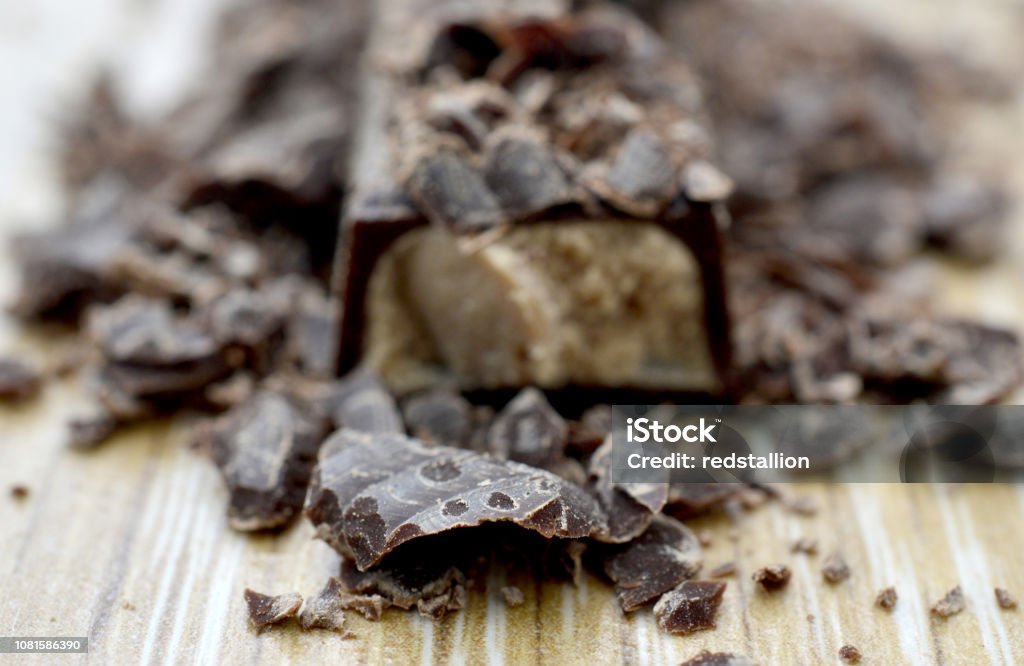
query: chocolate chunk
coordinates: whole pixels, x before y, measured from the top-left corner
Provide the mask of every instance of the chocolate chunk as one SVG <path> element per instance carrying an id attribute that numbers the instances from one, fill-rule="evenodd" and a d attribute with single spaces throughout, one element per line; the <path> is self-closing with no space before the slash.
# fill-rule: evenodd
<path id="1" fill-rule="evenodd" d="M 861 661 L 862 655 L 858 648 L 852 645 L 848 644 L 841 647 L 838 654 L 839 654 L 840 659 L 848 663 L 858 663 Z"/>
<path id="2" fill-rule="evenodd" d="M 887 587 L 878 593 L 875 602 L 876 606 L 888 611 L 892 611 L 895 607 L 898 600 L 898 596 L 894 587 Z"/>
<path id="3" fill-rule="evenodd" d="M 606 176 L 596 187 L 596 193 L 617 209 L 637 217 L 652 217 L 658 215 L 678 192 L 676 171 L 667 147 L 660 137 L 650 129 L 640 128 L 629 133 L 624 140 Z"/>
<path id="4" fill-rule="evenodd" d="M 345 621 L 343 597 L 344 593 L 340 580 L 332 576 L 317 596 L 305 600 L 298 614 L 300 626 L 304 629 L 323 629 L 333 631 L 344 632 Z"/>
<path id="5" fill-rule="evenodd" d="M 96 416 L 72 419 L 68 424 L 69 434 L 69 447 L 81 449 L 92 448 L 107 440 L 116 431 L 119 424 L 117 419 L 108 413 L 103 413 Z"/>
<path id="6" fill-rule="evenodd" d="M 994 589 L 995 596 L 999 607 L 1005 610 L 1013 610 L 1018 608 L 1018 601 L 1008 590 L 998 587 Z"/>
<path id="7" fill-rule="evenodd" d="M 372 373 L 364 372 L 355 372 L 339 382 L 332 388 L 329 407 L 332 420 L 336 427 L 342 427 L 369 433 L 405 433 L 401 415 L 393 397 Z"/>
<path id="8" fill-rule="evenodd" d="M 654 614 L 659 626 L 664 630 L 674 634 L 685 635 L 716 627 L 716 618 L 727 583 L 719 581 L 686 581 L 663 595 L 654 606 Z"/>
<path id="9" fill-rule="evenodd" d="M 554 410 L 540 391 L 534 388 L 527 388 L 517 395 L 495 418 L 491 425 L 488 437 L 489 450 L 500 459 L 519 462 L 540 468 L 550 468 L 562 459 L 568 434 L 568 426 L 564 419 Z"/>
<path id="10" fill-rule="evenodd" d="M 703 650 L 692 658 L 680 664 L 680 666 L 754 666 L 754 662 L 744 656 L 723 652 L 713 653 L 707 650 Z"/>
<path id="11" fill-rule="evenodd" d="M 501 590 L 504 599 L 507 606 L 512 607 L 517 607 L 523 605 L 525 602 L 525 597 L 521 589 L 515 586 L 504 586 Z"/>
<path id="12" fill-rule="evenodd" d="M 550 148 L 535 139 L 524 134 L 506 132 L 492 137 L 492 142 L 487 151 L 484 172 L 487 183 L 507 215 L 513 219 L 530 218 L 579 201 L 579 196 L 574 190 L 564 172 L 557 162 Z"/>
<path id="13" fill-rule="evenodd" d="M 442 389 L 436 389 L 416 395 L 406 401 L 402 407 L 402 413 L 409 434 L 424 441 L 461 448 L 468 448 L 474 432 L 475 422 L 473 407 L 468 401 L 456 392 Z"/>
<path id="14" fill-rule="evenodd" d="M 966 607 L 966 601 L 960 586 L 958 585 L 952 589 L 941 599 L 931 607 L 931 615 L 944 619 L 962 612 Z"/>
<path id="15" fill-rule="evenodd" d="M 662 510 L 669 498 L 669 485 L 665 483 L 617 483 L 612 481 L 613 446 L 610 437 L 592 456 L 588 467 L 589 471 L 587 487 L 595 496 L 608 517 L 609 533 L 607 540 L 618 543 L 627 542 L 643 533 L 648 527 L 656 514 Z"/>
<path id="16" fill-rule="evenodd" d="M 621 546 L 609 548 L 603 560 L 603 571 L 613 582 L 621 605 L 625 611 L 629 612 L 642 607 L 696 574 L 702 563 L 701 547 L 695 535 L 681 523 L 666 516 L 657 516 L 646 531 L 634 540 Z"/>
<path id="17" fill-rule="evenodd" d="M 244 593 L 247 605 L 250 625 L 259 633 L 268 627 L 280 624 L 292 618 L 296 617 L 302 604 L 302 596 L 296 593 L 288 593 L 275 596 L 262 594 L 247 588 Z"/>
<path id="18" fill-rule="evenodd" d="M 26 485 L 17 484 L 10 487 L 9 493 L 11 498 L 17 501 L 24 501 L 30 496 L 30 490 Z"/>
<path id="19" fill-rule="evenodd" d="M 305 513 L 317 528 L 317 535 L 341 553 L 352 557 L 361 570 L 366 570 L 403 543 L 454 529 L 494 522 L 510 522 L 548 537 L 580 538 L 607 534 L 607 526 L 599 506 L 581 489 L 552 474 L 516 463 L 496 461 L 469 451 L 430 445 L 398 435 L 362 433 L 346 429 L 337 432 L 323 445 Z"/>
<path id="20" fill-rule="evenodd" d="M 229 523 L 234 529 L 247 531 L 277 528 L 289 522 L 301 509 L 322 433 L 321 425 L 284 395 L 272 392 L 262 392 L 220 418 L 211 435 L 211 451 L 230 492 L 228 512 Z"/>
<path id="21" fill-rule="evenodd" d="M 582 457 L 592 454 L 605 440 L 611 429 L 611 408 L 607 405 L 597 405 L 586 410 L 578 421 L 570 421 L 566 450 L 571 455 Z"/>
<path id="22" fill-rule="evenodd" d="M 817 539 L 808 538 L 804 537 L 797 540 L 791 547 L 791 551 L 795 553 L 801 553 L 809 555 L 815 555 L 818 551 L 818 543 Z"/>
<path id="23" fill-rule="evenodd" d="M 11 358 L 0 358 L 0 400 L 22 400 L 30 398 L 38 394 L 42 386 L 42 378 L 38 371 L 25 361 Z"/>
<path id="24" fill-rule="evenodd" d="M 824 580 L 831 584 L 836 584 L 849 578 L 851 574 L 849 566 L 839 552 L 832 552 L 825 560 L 823 564 L 822 573 Z"/>
<path id="25" fill-rule="evenodd" d="M 442 150 L 422 157 L 415 166 L 407 183 L 409 194 L 422 213 L 433 223 L 461 231 L 491 227 L 500 224 L 504 219 L 499 203 L 479 172 L 454 152 Z"/>
<path id="26" fill-rule="evenodd" d="M 710 571 L 708 575 L 712 578 L 721 578 L 734 576 L 737 570 L 736 562 L 730 561 L 717 566 Z"/>
<path id="27" fill-rule="evenodd" d="M 791 578 L 791 572 L 789 568 L 782 564 L 774 564 L 762 568 L 758 570 L 753 574 L 752 578 L 765 592 L 775 592 L 780 590 L 787 586 Z"/>

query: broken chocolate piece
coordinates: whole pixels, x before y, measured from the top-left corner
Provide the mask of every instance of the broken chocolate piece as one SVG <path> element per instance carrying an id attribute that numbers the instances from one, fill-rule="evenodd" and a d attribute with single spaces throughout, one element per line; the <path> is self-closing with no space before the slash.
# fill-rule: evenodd
<path id="1" fill-rule="evenodd" d="M 389 434 L 374 435 L 344 429 L 331 436 L 323 446 L 305 512 L 317 529 L 317 535 L 343 554 L 352 557 L 361 570 L 366 570 L 399 546 L 422 537 L 491 522 L 510 522 L 550 538 L 600 537 L 608 532 L 600 506 L 581 489 L 550 473 L 513 462 L 500 462 L 469 451 L 440 446 L 431 446 L 411 438 Z"/>
<path id="2" fill-rule="evenodd" d="M 840 659 L 848 663 L 858 663 L 861 661 L 862 655 L 858 648 L 852 645 L 848 644 L 841 647 L 838 654 L 839 654 Z"/>
<path id="3" fill-rule="evenodd" d="M 623 142 L 606 176 L 601 182 L 592 184 L 596 193 L 617 209 L 639 218 L 649 218 L 657 216 L 669 203 L 678 191 L 677 175 L 666 145 L 654 131 L 646 128 L 639 128 L 629 133 Z"/>
<path id="4" fill-rule="evenodd" d="M 568 432 L 568 427 L 565 421 L 551 406 L 540 391 L 535 388 L 526 388 L 518 395 L 496 416 L 491 425 L 488 437 L 489 451 L 501 460 L 511 460 L 544 469 L 550 469 L 563 459 Z"/>
<path id="5" fill-rule="evenodd" d="M 876 606 L 888 611 L 892 611 L 895 607 L 898 600 L 898 596 L 894 587 L 887 587 L 877 594 L 875 601 Z"/>
<path id="6" fill-rule="evenodd" d="M 491 136 L 491 144 L 488 149 L 484 169 L 486 181 L 508 216 L 514 219 L 525 219 L 553 211 L 577 202 L 579 198 L 563 170 L 556 161 L 551 149 L 538 140 L 523 133 L 505 132 Z"/>
<path id="7" fill-rule="evenodd" d="M 684 635 L 716 627 L 716 618 L 727 583 L 719 581 L 687 581 L 662 595 L 654 607 L 654 614 L 659 626 L 670 633 Z"/>
<path id="8" fill-rule="evenodd" d="M 627 542 L 643 533 L 647 529 L 655 515 L 659 513 L 665 505 L 669 496 L 669 483 L 617 483 L 612 481 L 613 446 L 610 436 L 601 447 L 594 453 L 589 462 L 587 488 L 594 494 L 607 516 L 609 530 L 608 541 L 619 543 Z"/>
<path id="9" fill-rule="evenodd" d="M 958 585 L 952 589 L 941 599 L 931 607 L 931 615 L 944 619 L 960 613 L 966 608 L 966 601 L 960 586 Z"/>
<path id="10" fill-rule="evenodd" d="M 787 586 L 791 578 L 791 572 L 789 568 L 782 564 L 774 564 L 762 568 L 758 570 L 753 574 L 752 578 L 765 592 L 775 592 L 780 590 Z"/>
<path id="11" fill-rule="evenodd" d="M 380 619 L 387 608 L 391 606 L 390 602 L 382 596 L 377 594 L 369 594 L 371 595 L 342 593 L 340 596 L 341 602 L 341 607 L 345 610 L 351 610 L 359 613 L 369 620 L 376 621 Z"/>
<path id="12" fill-rule="evenodd" d="M 282 623 L 296 616 L 302 604 L 302 596 L 296 593 L 288 593 L 275 596 L 262 594 L 247 588 L 243 593 L 247 604 L 250 625 L 259 633 L 268 627 Z"/>
<path id="13" fill-rule="evenodd" d="M 525 597 L 521 589 L 515 586 L 506 586 L 501 588 L 502 595 L 507 606 L 512 607 L 517 607 L 523 605 L 525 602 Z"/>
<path id="14" fill-rule="evenodd" d="M 406 551 L 394 555 L 381 565 L 362 572 L 351 559 L 344 558 L 342 562 L 341 578 L 346 587 L 360 594 L 383 599 L 386 603 L 406 610 L 416 607 L 421 614 L 437 619 L 451 611 L 461 609 L 465 603 L 465 588 L 466 576 L 458 566 L 453 566 L 453 560 L 461 566 L 463 558 L 431 553 L 426 551 L 410 554 Z M 375 613 L 378 605 L 375 600 L 371 605 L 360 612 Z"/>
<path id="15" fill-rule="evenodd" d="M 831 584 L 836 584 L 849 578 L 851 574 L 850 568 L 840 553 L 837 551 L 828 555 L 823 564 L 822 573 L 824 580 Z"/>
<path id="16" fill-rule="evenodd" d="M 39 372 L 27 362 L 11 358 L 0 358 L 0 400 L 22 400 L 30 398 L 38 394 L 42 386 L 42 378 Z"/>
<path id="17" fill-rule="evenodd" d="M 334 631 L 343 632 L 345 623 L 343 592 L 341 583 L 337 578 L 331 577 L 317 596 L 305 600 L 298 615 L 300 625 L 304 629 L 323 629 Z"/>
<path id="18" fill-rule="evenodd" d="M 1013 610 L 1018 608 L 1018 600 L 1006 589 L 996 587 L 994 591 L 997 602 L 1000 608 L 1004 610 Z"/>
<path id="19" fill-rule="evenodd" d="M 69 434 L 69 447 L 83 449 L 91 448 L 102 443 L 114 434 L 119 424 L 117 419 L 109 413 L 103 413 L 95 416 L 72 419 L 68 424 Z"/>
<path id="20" fill-rule="evenodd" d="M 745 656 L 722 652 L 714 653 L 707 650 L 703 650 L 692 658 L 680 664 L 680 666 L 754 666 L 754 662 Z"/>
<path id="21" fill-rule="evenodd" d="M 364 372 L 356 372 L 337 383 L 332 389 L 329 401 L 330 415 L 335 426 L 370 433 L 405 433 L 401 415 L 393 397 L 372 373 Z"/>
<path id="22" fill-rule="evenodd" d="M 629 543 L 609 548 L 603 560 L 603 570 L 613 583 L 622 608 L 629 613 L 651 602 L 698 572 L 702 563 L 701 547 L 695 535 L 681 523 L 666 516 L 660 515 L 655 517 L 649 528 L 641 535 Z"/>
<path id="23" fill-rule="evenodd" d="M 424 441 L 460 448 L 469 448 L 470 440 L 474 433 L 475 421 L 473 407 L 468 401 L 456 392 L 442 389 L 436 389 L 419 394 L 409 399 L 403 404 L 402 413 L 409 434 Z"/>
<path id="24" fill-rule="evenodd" d="M 500 224 L 504 219 L 498 202 L 484 180 L 482 175 L 457 154 L 449 150 L 442 150 L 422 157 L 416 165 L 408 181 L 409 195 L 426 217 L 433 223 L 458 230 L 489 228 Z"/>
<path id="25" fill-rule="evenodd" d="M 231 527 L 244 531 L 270 529 L 283 526 L 301 510 L 322 433 L 321 425 L 283 394 L 266 391 L 260 393 L 222 417 L 213 428 L 211 435 L 211 452 L 230 491 L 228 516 Z"/>
<path id="26" fill-rule="evenodd" d="M 737 564 L 733 561 L 729 561 L 717 566 L 710 571 L 708 575 L 713 578 L 732 577 L 737 571 Z"/>

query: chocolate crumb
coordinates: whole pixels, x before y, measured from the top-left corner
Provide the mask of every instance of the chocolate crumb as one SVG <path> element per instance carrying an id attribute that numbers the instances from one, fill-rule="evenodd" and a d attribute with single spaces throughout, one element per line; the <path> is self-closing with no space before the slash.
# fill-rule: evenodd
<path id="1" fill-rule="evenodd" d="M 848 663 L 859 663 L 862 657 L 861 653 L 857 647 L 848 644 L 841 647 L 839 651 L 839 657 L 844 661 Z"/>
<path id="2" fill-rule="evenodd" d="M 802 496 L 792 500 L 789 504 L 789 508 L 792 512 L 802 516 L 811 516 L 816 515 L 819 509 L 817 501 L 812 496 Z"/>
<path id="3" fill-rule="evenodd" d="M 818 551 L 818 542 L 816 539 L 808 538 L 800 538 L 791 546 L 791 552 L 796 553 L 801 553 L 809 555 L 816 555 Z"/>
<path id="4" fill-rule="evenodd" d="M 1018 608 L 1018 600 L 1006 589 L 998 587 L 994 589 L 995 596 L 999 606 L 1005 610 L 1013 610 Z"/>
<path id="5" fill-rule="evenodd" d="M 711 570 L 709 573 L 710 577 L 715 578 L 729 577 L 734 575 L 737 570 L 737 565 L 733 560 L 719 565 Z"/>
<path id="6" fill-rule="evenodd" d="M 714 653 L 707 650 L 703 650 L 692 658 L 680 664 L 680 666 L 754 666 L 754 662 L 745 656 L 722 652 Z"/>
<path id="7" fill-rule="evenodd" d="M 964 610 L 966 606 L 965 599 L 963 595 L 962 588 L 958 585 L 952 589 L 940 600 L 931 608 L 931 614 L 937 617 L 946 618 L 958 614 Z"/>
<path id="8" fill-rule="evenodd" d="M 836 584 L 849 578 L 851 573 L 850 569 L 845 560 L 839 552 L 832 552 L 825 560 L 822 572 L 824 579 L 831 584 Z"/>
<path id="9" fill-rule="evenodd" d="M 294 592 L 275 596 L 262 594 L 247 588 L 244 592 L 251 626 L 259 632 L 270 626 L 280 624 L 297 615 L 302 603 L 302 596 Z"/>
<path id="10" fill-rule="evenodd" d="M 522 605 L 525 601 L 524 594 L 520 588 L 513 586 L 504 586 L 501 590 L 503 596 L 506 603 L 509 607 L 516 607 Z"/>
<path id="11" fill-rule="evenodd" d="M 787 586 L 791 578 L 791 570 L 786 566 L 782 564 L 775 564 L 761 568 L 753 574 L 752 579 L 761 586 L 761 588 L 767 592 L 773 592 L 778 591 Z"/>
<path id="12" fill-rule="evenodd" d="M 11 498 L 18 501 L 24 501 L 30 496 L 30 489 L 24 485 L 19 484 L 11 486 L 10 493 Z"/>
<path id="13" fill-rule="evenodd" d="M 332 631 L 344 632 L 345 618 L 343 607 L 343 591 L 340 581 L 336 578 L 332 577 L 316 597 L 307 599 L 303 604 L 298 616 L 300 625 L 304 629 L 324 629 Z"/>
<path id="14" fill-rule="evenodd" d="M 705 530 L 698 531 L 697 536 L 699 541 L 702 547 L 707 548 L 711 547 L 713 543 L 713 539 L 710 530 Z"/>
<path id="15" fill-rule="evenodd" d="M 674 634 L 690 634 L 697 631 L 715 628 L 717 614 L 722 602 L 726 583 L 721 581 L 686 581 L 663 595 L 654 606 L 654 613 L 658 623 L 662 629 Z"/>
<path id="16" fill-rule="evenodd" d="M 376 594 L 356 594 L 344 593 L 340 595 L 341 603 L 341 607 L 345 610 L 351 610 L 359 613 L 369 620 L 376 621 L 382 617 L 384 611 L 393 604 L 383 596 Z"/>
<path id="17" fill-rule="evenodd" d="M 896 605 L 898 598 L 897 592 L 894 587 L 887 587 L 878 593 L 875 601 L 875 605 L 888 611 L 891 611 Z"/>

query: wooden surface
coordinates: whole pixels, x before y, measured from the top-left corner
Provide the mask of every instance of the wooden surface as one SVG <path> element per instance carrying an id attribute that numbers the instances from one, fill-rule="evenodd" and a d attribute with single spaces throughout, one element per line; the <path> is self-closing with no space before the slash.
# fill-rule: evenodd
<path id="1" fill-rule="evenodd" d="M 714 535 L 705 566 L 735 560 L 740 569 L 727 588 L 717 630 L 675 638 L 658 630 L 649 610 L 624 616 L 604 585 L 590 578 L 579 588 L 506 580 L 496 571 L 471 594 L 468 609 L 437 623 L 404 612 L 390 612 L 378 624 L 351 616 L 352 640 L 327 632 L 272 631 L 256 637 L 246 626 L 242 589 L 313 594 L 336 569 L 338 560 L 304 521 L 279 537 L 244 537 L 228 530 L 224 516 L 226 494 L 214 469 L 183 446 L 185 422 L 135 428 L 95 452 L 76 453 L 65 450 L 63 419 L 83 407 L 82 392 L 74 380 L 52 385 L 40 400 L 16 408 L 0 407 L 0 635 L 90 636 L 90 655 L 0 655 L 0 663 L 392 663 L 546 663 L 550 664 L 675 663 L 704 649 L 737 651 L 766 664 L 838 663 L 837 651 L 846 642 L 860 647 L 867 664 L 1024 664 L 1024 610 L 1004 612 L 994 603 L 993 586 L 1007 587 L 1024 600 L 1024 488 L 1005 486 L 938 487 L 859 484 L 805 487 L 798 491 L 818 498 L 822 508 L 815 517 L 799 517 L 770 502 L 735 525 L 722 516 L 694 523 Z M 1004 261 L 982 271 L 924 265 L 921 270 L 936 271 L 946 307 L 1023 328 L 1024 219 L 1018 213 Z M 988 0 L 992 14 L 964 10 L 970 3 L 909 1 L 898 3 L 858 2 L 856 12 L 885 11 L 897 18 L 893 28 L 917 39 L 947 35 L 979 44 L 978 59 L 995 61 L 1006 54 L 993 35 L 1012 35 L 1008 21 L 1021 19 L 1019 2 Z M 1012 163 L 1011 180 L 1024 193 L 1024 106 L 1014 108 L 964 111 L 963 160 L 986 168 Z M 25 226 L 26 213 L 54 212 L 52 175 L 44 162 L 24 151 L 25 163 L 6 158 L 0 165 L 33 164 L 29 172 L 9 166 L 0 175 L 5 184 L 0 231 Z M 834 587 L 822 582 L 818 557 L 790 554 L 790 543 L 799 536 L 818 538 L 822 554 L 839 547 L 854 570 L 851 580 Z M 39 331 L 24 332 L 0 318 L 0 346 L 46 362 L 66 342 Z M 749 577 L 754 569 L 773 562 L 788 562 L 795 572 L 790 588 L 775 596 L 756 592 Z M 968 598 L 967 611 L 945 621 L 930 618 L 928 607 L 958 583 Z M 891 615 L 872 606 L 878 589 L 895 585 L 901 599 Z M 526 604 L 507 610 L 499 589 L 508 582 L 523 586 Z M 0 259 L 0 299 L 13 291 L 9 258 Z M 31 496 L 19 502 L 7 496 L 11 484 L 28 485 Z M 63 87 L 39 85 L 35 95 L 52 95 Z M 0 27 L 9 11 L 0 5 Z"/>

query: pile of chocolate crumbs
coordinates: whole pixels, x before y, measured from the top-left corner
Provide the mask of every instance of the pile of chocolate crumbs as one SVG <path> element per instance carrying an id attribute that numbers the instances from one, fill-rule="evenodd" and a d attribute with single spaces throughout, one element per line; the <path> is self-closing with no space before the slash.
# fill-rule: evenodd
<path id="1" fill-rule="evenodd" d="M 609 582 L 626 613 L 651 606 L 661 628 L 680 635 L 713 628 L 735 563 L 725 563 L 702 580 L 702 544 L 684 521 L 721 507 L 754 506 L 776 493 L 737 485 L 616 484 L 610 479 L 610 411 L 606 405 L 561 412 L 537 389 L 526 387 L 507 404 L 481 404 L 452 389 L 396 394 L 365 369 L 336 379 L 340 302 L 330 288 L 360 103 L 360 57 L 374 12 L 370 2 L 262 0 L 225 13 L 210 74 L 187 103 L 159 123 L 137 124 L 122 111 L 110 82 L 101 82 L 65 134 L 63 169 L 71 213 L 67 225 L 14 241 L 23 284 L 12 311 L 26 322 L 56 322 L 74 329 L 88 351 L 75 360 L 95 399 L 95 411 L 69 424 L 74 447 L 96 447 L 127 423 L 185 413 L 197 422 L 192 443 L 219 467 L 229 491 L 228 522 L 235 531 L 279 530 L 303 516 L 341 557 L 338 573 L 312 598 L 244 591 L 252 625 L 258 629 L 296 619 L 303 629 L 343 630 L 346 610 L 377 620 L 387 608 L 414 609 L 435 619 L 464 607 L 468 589 L 496 562 L 574 584 L 588 571 Z M 962 95 L 1002 95 L 997 76 L 983 86 L 967 66 L 909 52 L 822 8 L 778 10 L 736 0 L 645 4 L 656 28 L 679 39 L 659 46 L 703 76 L 722 169 L 735 180 L 726 262 L 740 402 L 996 402 L 1021 383 L 1020 343 L 1013 333 L 968 320 L 944 318 L 892 286 L 900 269 L 927 246 L 978 263 L 996 256 L 1007 197 L 1000 185 L 949 171 L 941 110 Z M 496 45 L 464 30 L 459 58 L 500 89 L 529 67 L 585 72 L 621 39 L 609 21 L 592 31 L 580 13 L 523 29 L 498 30 L 514 58 L 471 52 Z M 27 399 L 40 391 L 44 373 L 13 359 L 0 362 L 0 399 Z M 761 589 L 777 593 L 791 581 L 789 566 L 773 563 L 753 574 Z M 841 584 L 852 572 L 836 552 L 821 571 L 828 584 Z M 687 664 L 748 664 L 740 655 L 701 653 Z M 944 618 L 965 607 L 958 587 L 932 610 Z M 577 128 L 581 143 L 602 141 L 597 122 Z M 470 134 L 479 118 L 455 115 L 456 132 Z M 509 606 L 525 603 L 521 589 L 501 590 Z M 898 598 L 891 587 L 876 602 L 890 610 Z M 852 663 L 861 657 L 855 646 L 844 646 L 839 655 Z M 432 190 L 443 213 L 457 203 Z M 998 604 L 1011 609 L 1017 601 L 999 589 Z M 794 550 L 812 554 L 818 546 L 807 541 Z"/>

